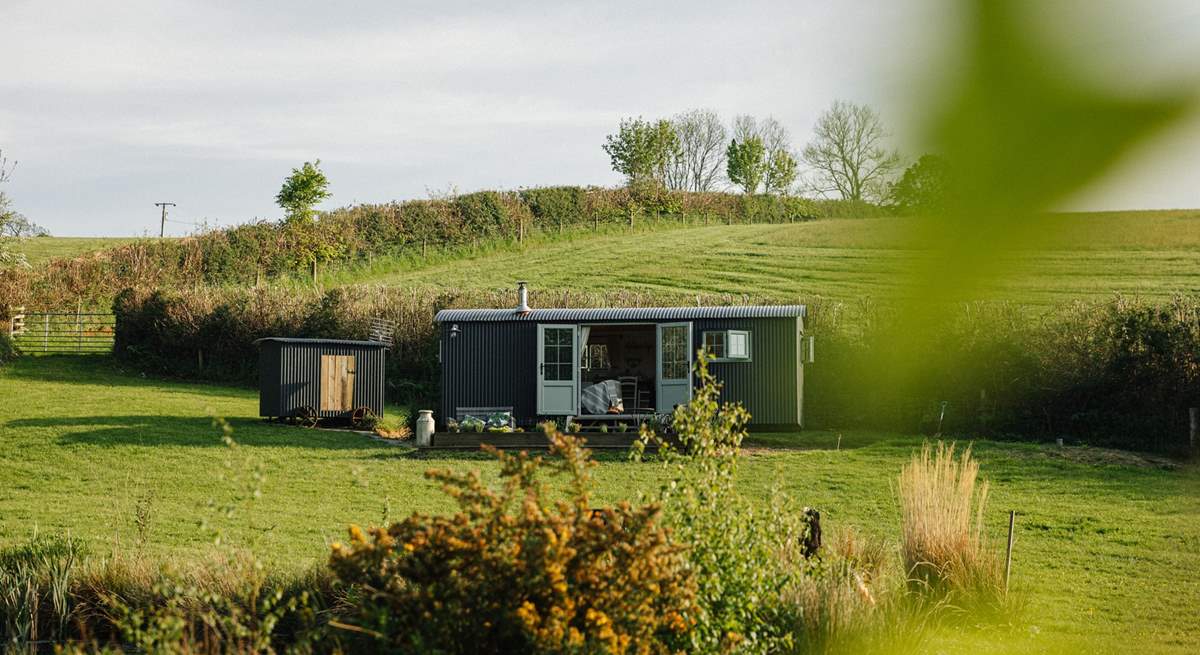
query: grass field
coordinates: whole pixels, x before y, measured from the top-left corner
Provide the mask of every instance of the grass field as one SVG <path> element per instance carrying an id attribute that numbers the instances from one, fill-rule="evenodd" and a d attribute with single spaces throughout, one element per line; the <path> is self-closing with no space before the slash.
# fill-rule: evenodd
<path id="1" fill-rule="evenodd" d="M 841 300 L 884 295 L 894 289 L 908 266 L 921 255 L 921 244 L 908 232 L 906 219 L 878 219 L 832 219 L 793 224 L 676 227 L 656 230 L 575 235 L 570 239 L 543 237 L 522 245 L 500 244 L 474 254 L 467 252 L 435 257 L 429 262 L 395 257 L 375 259 L 370 265 L 328 270 L 321 281 L 327 285 L 362 282 L 456 288 L 509 286 L 514 279 L 528 279 L 536 288 L 638 289 L 761 295 L 781 302 L 823 296 Z M 1046 217 L 1046 240 L 1039 250 L 1014 258 L 1017 273 L 986 292 L 987 297 L 1036 304 L 1111 297 L 1115 293 L 1155 298 L 1200 293 L 1200 211 L 1164 211 L 1058 215 Z"/>
<path id="2" fill-rule="evenodd" d="M 227 545 L 249 549 L 274 567 L 297 568 L 321 561 L 348 523 L 377 524 L 415 511 L 444 512 L 451 504 L 421 476 L 430 467 L 489 467 L 477 453 L 420 453 L 353 434 L 264 424 L 257 420 L 257 395 L 250 390 L 149 380 L 121 370 L 108 358 L 28 357 L 0 371 L 0 461 L 0 543 L 15 543 L 37 532 L 68 533 L 86 540 L 96 555 L 117 547 L 175 559 L 202 554 L 219 534 Z M 941 634 L 937 650 L 984 652 L 992 650 L 1195 652 L 1200 642 L 1200 474 L 1193 468 L 1111 451 L 981 441 L 975 449 L 993 489 L 988 521 L 999 544 L 1008 508 L 1019 512 L 1013 584 L 1029 601 L 1021 624 L 980 633 Z M 849 526 L 892 539 L 898 535 L 898 511 L 893 492 L 895 477 L 922 437 L 861 433 L 837 435 L 814 433 L 759 435 L 738 473 L 746 494 L 765 500 L 777 486 L 800 505 L 820 507 L 828 530 Z M 610 454 L 599 469 L 600 502 L 610 502 L 655 487 L 662 469 Z M 259 499 L 234 501 L 232 516 L 216 509 L 249 491 L 258 466 L 265 475 Z M 224 446 L 209 414 L 225 416 L 235 429 L 236 449 Z"/>
<path id="3" fill-rule="evenodd" d="M 24 253 L 29 263 L 35 266 L 55 258 L 68 258 L 86 254 L 106 248 L 125 244 L 137 240 L 137 238 L 73 237 L 41 237 L 22 240 L 17 246 L 17 251 Z"/>

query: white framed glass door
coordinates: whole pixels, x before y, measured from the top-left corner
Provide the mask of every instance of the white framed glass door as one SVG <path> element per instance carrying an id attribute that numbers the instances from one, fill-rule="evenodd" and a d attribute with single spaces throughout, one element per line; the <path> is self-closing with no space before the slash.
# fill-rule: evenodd
<path id="1" fill-rule="evenodd" d="M 656 412 L 670 412 L 677 405 L 689 402 L 692 395 L 692 323 L 657 324 L 656 355 Z"/>
<path id="2" fill-rule="evenodd" d="M 537 349 L 538 354 L 537 371 L 538 392 L 537 397 L 537 414 L 550 416 L 578 414 L 580 363 L 578 339 L 579 330 L 577 325 L 538 324 Z"/>

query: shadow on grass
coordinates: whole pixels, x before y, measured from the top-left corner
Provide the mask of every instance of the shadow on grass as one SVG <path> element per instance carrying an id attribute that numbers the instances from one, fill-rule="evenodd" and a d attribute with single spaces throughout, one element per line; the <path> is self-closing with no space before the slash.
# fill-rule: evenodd
<path id="1" fill-rule="evenodd" d="M 50 429 L 59 434 L 58 443 L 108 447 L 133 445 L 153 446 L 224 447 L 220 428 L 214 426 L 209 417 L 146 415 L 119 415 L 112 416 L 48 417 L 10 420 L 3 426 L 7 428 L 35 428 Z M 350 432 L 331 430 L 320 430 L 280 424 L 267 424 L 259 419 L 227 419 L 234 431 L 233 437 L 239 445 L 325 449 L 381 449 L 387 446 Z"/>
<path id="2" fill-rule="evenodd" d="M 129 368 L 111 356 L 105 355 L 41 355 L 21 357 L 5 367 L 3 375 L 12 379 L 40 383 L 48 383 L 148 388 L 163 392 L 230 398 L 246 398 L 255 394 L 253 389 L 226 383 L 187 381 L 145 376 Z"/>
<path id="3" fill-rule="evenodd" d="M 887 444 L 907 445 L 914 442 L 919 446 L 919 437 L 914 441 L 913 435 L 907 435 L 859 430 L 838 431 L 832 430 L 806 430 L 797 432 L 750 432 L 743 443 L 743 448 L 749 450 L 765 448 L 783 450 L 851 450 Z"/>

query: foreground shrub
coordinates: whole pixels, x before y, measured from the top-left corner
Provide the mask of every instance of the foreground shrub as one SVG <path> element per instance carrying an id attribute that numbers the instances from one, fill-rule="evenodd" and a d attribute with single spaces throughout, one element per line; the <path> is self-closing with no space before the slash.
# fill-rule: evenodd
<path id="1" fill-rule="evenodd" d="M 74 610 L 74 600 L 71 594 L 72 587 L 77 578 L 81 549 L 78 543 L 69 539 L 35 537 L 31 542 L 0 550 L 0 644 L 7 645 L 29 644 L 41 639 L 62 639 L 67 633 L 68 622 Z"/>
<path id="2" fill-rule="evenodd" d="M 672 439 L 668 441 L 643 424 L 634 459 L 653 451 L 674 474 L 659 494 L 676 535 L 691 546 L 686 555 L 696 574 L 699 612 L 695 627 L 687 634 L 686 646 L 694 652 L 716 652 L 737 649 L 743 652 L 766 652 L 778 649 L 784 636 L 772 615 L 779 610 L 778 595 L 786 581 L 787 569 L 778 566 L 778 551 L 799 536 L 792 533 L 782 513 L 758 511 L 737 494 L 733 482 L 740 445 L 745 436 L 750 415 L 740 404 L 720 403 L 721 386 L 708 369 L 706 357 L 701 353 L 696 366 L 697 387 L 691 400 L 675 409 L 671 419 Z"/>
<path id="3" fill-rule="evenodd" d="M 0 551 L 0 651 L 24 652 L 38 642 L 75 643 L 74 652 L 121 652 L 127 648 L 150 653 L 190 653 L 271 652 L 288 647 L 308 647 L 324 637 L 316 614 L 339 601 L 328 574 L 318 571 L 298 576 L 269 575 L 251 556 L 225 553 L 188 561 L 160 561 L 124 554 L 88 559 L 78 541 L 41 536 Z"/>
<path id="4" fill-rule="evenodd" d="M 988 490 L 988 483 L 977 484 L 979 466 L 968 447 L 960 456 L 956 456 L 955 446 L 939 442 L 935 450 L 927 443 L 902 471 L 899 477 L 902 534 L 901 553 L 910 583 L 918 590 L 958 606 L 990 607 L 997 608 L 1003 606 L 1005 593 L 1001 560 L 988 545 L 983 520 Z"/>
<path id="5" fill-rule="evenodd" d="M 693 625 L 695 582 L 687 568 L 682 548 L 660 524 L 660 509 L 655 503 L 632 508 L 628 503 L 593 511 L 589 496 L 591 459 L 579 440 L 548 430 L 554 460 L 492 451 L 500 461 L 501 489 L 489 489 L 476 473 L 431 472 L 459 505 L 459 513 L 448 517 L 414 516 L 385 528 L 351 529 L 349 545 L 335 545 L 329 564 L 339 579 L 353 590 L 354 609 L 343 620 L 353 633 L 371 641 L 373 647 L 405 652 L 661 652 Z M 568 499 L 552 502 L 537 475 L 546 468 L 567 478 Z"/>

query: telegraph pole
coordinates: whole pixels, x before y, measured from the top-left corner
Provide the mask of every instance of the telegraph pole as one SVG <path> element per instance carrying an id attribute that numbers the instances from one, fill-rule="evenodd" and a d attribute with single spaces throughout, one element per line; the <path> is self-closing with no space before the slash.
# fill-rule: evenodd
<path id="1" fill-rule="evenodd" d="M 168 202 L 155 203 L 155 206 L 160 206 L 162 210 L 160 230 L 160 238 L 165 237 L 165 224 L 168 206 L 174 207 L 177 204 Z"/>

